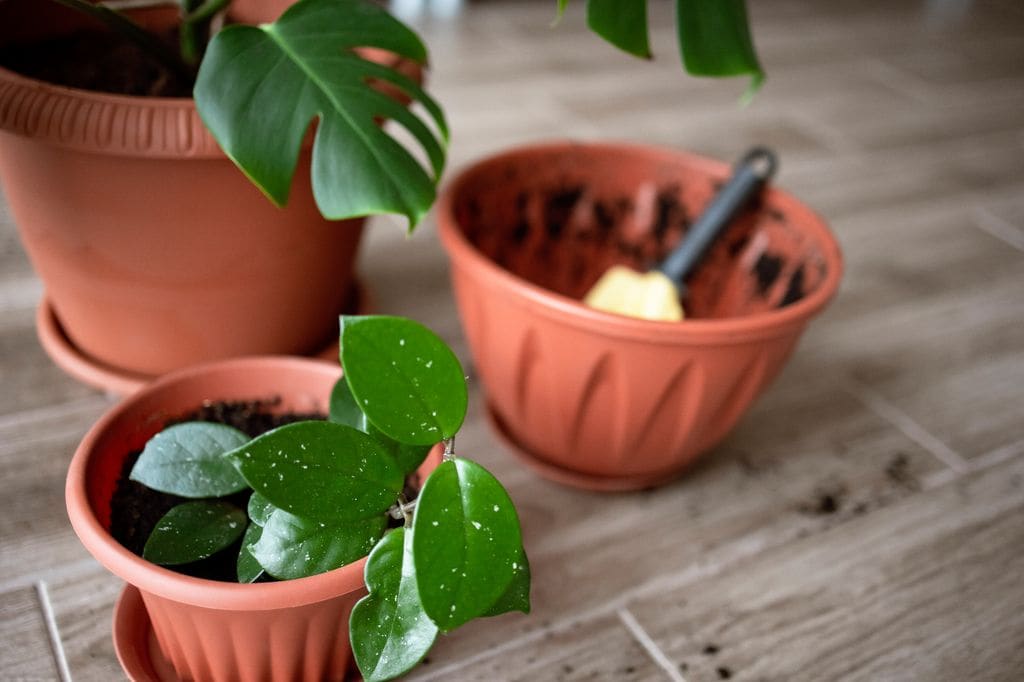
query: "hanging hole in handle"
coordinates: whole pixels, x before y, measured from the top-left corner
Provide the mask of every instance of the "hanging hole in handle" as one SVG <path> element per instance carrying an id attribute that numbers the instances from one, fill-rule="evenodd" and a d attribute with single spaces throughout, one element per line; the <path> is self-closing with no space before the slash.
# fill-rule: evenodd
<path id="1" fill-rule="evenodd" d="M 744 166 L 748 166 L 752 168 L 757 176 L 763 181 L 767 182 L 776 172 L 778 165 L 777 157 L 774 152 L 767 148 L 758 146 L 751 149 L 740 159 L 736 166 L 736 170 Z"/>

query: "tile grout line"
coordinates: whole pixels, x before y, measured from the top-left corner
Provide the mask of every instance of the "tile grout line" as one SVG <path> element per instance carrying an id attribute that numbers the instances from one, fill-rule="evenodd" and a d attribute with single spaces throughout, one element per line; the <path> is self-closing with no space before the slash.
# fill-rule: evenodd
<path id="1" fill-rule="evenodd" d="M 1020 251 L 1024 251 L 1024 233 L 1012 224 L 996 215 L 986 208 L 977 206 L 971 213 L 971 224 L 978 229 Z"/>
<path id="2" fill-rule="evenodd" d="M 965 474 L 971 469 L 966 459 L 924 428 L 908 415 L 877 392 L 855 380 L 848 378 L 843 386 L 846 391 L 879 416 L 892 424 L 905 435 L 945 464 L 957 474 Z"/>
<path id="3" fill-rule="evenodd" d="M 72 678 L 61 640 L 52 605 L 45 582 L 39 580 L 35 585 L 36 592 L 48 631 L 52 650 L 62 682 L 72 682 Z"/>
<path id="4" fill-rule="evenodd" d="M 664 670 L 672 682 L 686 682 L 684 677 L 672 662 L 645 630 L 627 608 L 620 608 L 617 612 L 619 619 L 634 638 L 644 649 L 657 665 Z"/>

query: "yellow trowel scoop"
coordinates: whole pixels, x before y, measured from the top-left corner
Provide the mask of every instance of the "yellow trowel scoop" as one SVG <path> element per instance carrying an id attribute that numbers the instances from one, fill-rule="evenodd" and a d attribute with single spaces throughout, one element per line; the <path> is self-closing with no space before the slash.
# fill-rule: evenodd
<path id="1" fill-rule="evenodd" d="M 584 304 L 594 308 L 627 316 L 655 320 L 676 321 L 684 318 L 681 300 L 685 292 L 684 280 L 692 273 L 716 238 L 725 231 L 733 219 L 752 197 L 760 192 L 777 168 L 777 157 L 768 149 L 757 147 L 747 152 L 737 163 L 728 182 L 721 188 L 696 222 L 690 227 L 681 243 L 651 272 L 639 273 L 625 266 L 612 266 L 584 297 Z"/>

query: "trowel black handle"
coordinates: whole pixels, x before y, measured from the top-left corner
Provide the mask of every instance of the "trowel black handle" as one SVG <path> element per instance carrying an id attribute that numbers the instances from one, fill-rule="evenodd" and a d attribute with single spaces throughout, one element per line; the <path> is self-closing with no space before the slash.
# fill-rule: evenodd
<path id="1" fill-rule="evenodd" d="M 656 268 L 678 285 L 682 285 L 684 279 L 692 273 L 711 245 L 752 197 L 760 192 L 777 169 L 777 159 L 773 151 L 760 147 L 756 147 L 747 152 L 734 166 L 731 177 L 715 196 L 709 205 L 687 232 L 683 240 Z"/>

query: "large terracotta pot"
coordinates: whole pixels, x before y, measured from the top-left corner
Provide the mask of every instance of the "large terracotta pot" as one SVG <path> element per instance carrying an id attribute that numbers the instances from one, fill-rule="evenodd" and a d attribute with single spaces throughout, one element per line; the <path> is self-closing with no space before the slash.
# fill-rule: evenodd
<path id="1" fill-rule="evenodd" d="M 313 577 L 290 581 L 241 585 L 189 577 L 145 561 L 122 546 L 109 534 L 110 501 L 126 455 L 141 448 L 170 418 L 190 412 L 207 400 L 282 399 L 274 409 L 283 412 L 327 411 L 330 391 L 341 370 L 321 362 L 292 358 L 264 357 L 229 360 L 171 373 L 115 406 L 94 425 L 77 448 L 67 476 L 66 499 L 69 517 L 82 543 L 103 566 L 139 590 L 161 655 L 180 679 L 254 682 L 304 680 L 308 682 L 343 679 L 351 658 L 348 637 L 348 616 L 355 603 L 365 592 L 363 573 L 365 560 Z M 117 641 L 120 656 L 129 672 L 136 673 L 139 643 Z M 440 462 L 440 449 L 435 449 L 421 469 L 423 477 Z"/>
<path id="2" fill-rule="evenodd" d="M 517 455 L 544 475 L 569 484 L 604 490 L 642 488 L 669 480 L 722 439 L 780 370 L 809 320 L 822 309 L 838 288 L 842 267 L 838 246 L 821 219 L 791 196 L 774 188 L 736 221 L 689 284 L 686 321 L 657 322 L 614 315 L 585 307 L 579 300 L 613 262 L 645 269 L 670 250 L 730 171 L 726 164 L 667 149 L 614 144 L 555 143 L 516 149 L 484 160 L 465 170 L 443 190 L 437 210 L 441 239 L 450 258 L 456 299 L 475 364 L 483 382 L 492 422 Z"/>
<path id="3" fill-rule="evenodd" d="M 312 197 L 308 147 L 300 159 L 287 208 L 278 209 L 226 158 L 204 127 L 191 99 L 124 97 L 50 85 L 0 68 L 0 180 L 28 255 L 46 288 L 44 323 L 53 316 L 68 340 L 48 331 L 48 351 L 69 343 L 80 358 L 56 357 L 57 362 L 83 379 L 120 391 L 169 370 L 202 361 L 249 354 L 312 354 L 330 343 L 335 333 L 337 316 L 353 298 L 353 266 L 364 221 L 329 222 L 320 215 Z M 0 4 L 0 46 L 71 31 L 80 18 L 50 2 L 14 0 Z M 272 20 L 287 3 L 266 1 L 265 17 Z M 244 6 L 248 19 L 254 19 L 262 3 L 250 0 Z M 107 384 L 106 375 L 127 376 L 128 382 Z M 153 13 L 145 21 L 165 21 L 165 16 Z M 75 371 L 92 364 L 93 374 Z"/>

